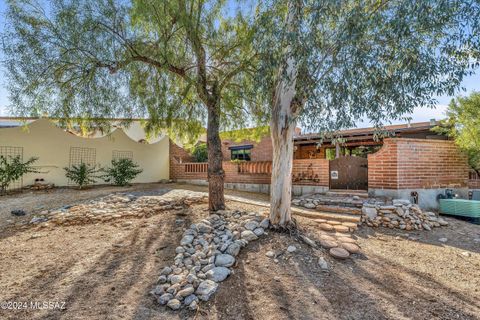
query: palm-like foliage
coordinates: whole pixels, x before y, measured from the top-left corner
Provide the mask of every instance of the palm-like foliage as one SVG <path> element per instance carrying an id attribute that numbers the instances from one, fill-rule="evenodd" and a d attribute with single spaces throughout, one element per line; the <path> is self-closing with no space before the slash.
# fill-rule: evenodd
<path id="1" fill-rule="evenodd" d="M 103 170 L 94 166 L 90 166 L 83 162 L 77 165 L 71 165 L 71 167 L 65 167 L 64 169 L 66 173 L 66 177 L 78 185 L 79 189 L 81 189 L 96 182 L 96 179 L 100 177 L 99 173 Z"/>

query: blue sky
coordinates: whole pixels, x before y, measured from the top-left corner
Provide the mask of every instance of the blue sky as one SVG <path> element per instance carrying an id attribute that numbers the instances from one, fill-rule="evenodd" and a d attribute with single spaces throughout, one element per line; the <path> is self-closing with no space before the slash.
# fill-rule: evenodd
<path id="1" fill-rule="evenodd" d="M 436 109 L 424 108 L 418 108 L 410 115 L 414 122 L 427 121 L 432 118 L 439 119 L 443 118 L 447 105 L 453 97 L 451 96 L 436 97 L 438 103 Z M 7 107 L 9 104 L 8 93 L 5 87 L 5 70 L 0 67 L 0 116 L 9 116 Z M 465 95 L 473 91 L 480 91 L 480 70 L 474 75 L 466 78 L 462 84 L 466 91 L 460 94 Z M 4 16 L 6 8 L 5 0 L 0 0 L 0 32 L 3 31 L 5 24 L 5 18 Z M 368 123 L 359 121 L 356 126 L 368 126 Z M 4 59 L 0 50 L 0 60 Z M 395 121 L 391 123 L 400 123 Z"/>

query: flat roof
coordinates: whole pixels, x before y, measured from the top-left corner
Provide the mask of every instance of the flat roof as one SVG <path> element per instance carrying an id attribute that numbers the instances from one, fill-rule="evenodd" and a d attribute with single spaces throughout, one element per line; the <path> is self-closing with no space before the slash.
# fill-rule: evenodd
<path id="1" fill-rule="evenodd" d="M 438 121 L 430 122 L 421 122 L 392 125 L 385 126 L 381 129 L 391 132 L 399 133 L 402 132 L 409 132 L 428 131 L 434 127 L 440 124 Z M 380 128 L 370 127 L 364 128 L 356 128 L 338 131 L 334 132 L 337 136 L 343 137 L 366 136 L 372 135 Z M 308 134 L 304 134 L 294 137 L 295 141 L 321 139 L 323 134 L 319 133 L 310 133 Z"/>

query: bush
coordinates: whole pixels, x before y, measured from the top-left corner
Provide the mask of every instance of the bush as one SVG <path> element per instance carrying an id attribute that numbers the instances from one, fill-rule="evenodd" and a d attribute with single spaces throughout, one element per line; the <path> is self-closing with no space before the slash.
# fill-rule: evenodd
<path id="1" fill-rule="evenodd" d="M 27 173 L 38 173 L 38 171 L 31 166 L 39 158 L 33 157 L 23 163 L 20 156 L 11 157 L 13 156 L 6 157 L 0 154 L 0 192 L 3 193 L 5 192 L 11 183 L 19 179 Z"/>
<path id="2" fill-rule="evenodd" d="M 121 186 L 125 186 L 139 174 L 144 170 L 138 168 L 140 167 L 130 159 L 123 158 L 116 160 L 112 160 L 112 167 L 104 169 L 105 174 L 103 177 L 106 182 L 112 182 L 116 185 Z"/>
<path id="3" fill-rule="evenodd" d="M 206 162 L 208 159 L 208 154 L 207 145 L 204 143 L 200 144 L 199 144 L 194 147 L 192 154 L 195 162 Z"/>
<path id="4" fill-rule="evenodd" d="M 99 176 L 97 173 L 101 172 L 102 169 L 98 169 L 94 166 L 90 166 L 82 162 L 81 164 L 77 165 L 72 165 L 71 168 L 65 167 L 64 169 L 66 172 L 66 177 L 76 183 L 79 187 L 81 189 L 84 187 L 94 183 Z"/>

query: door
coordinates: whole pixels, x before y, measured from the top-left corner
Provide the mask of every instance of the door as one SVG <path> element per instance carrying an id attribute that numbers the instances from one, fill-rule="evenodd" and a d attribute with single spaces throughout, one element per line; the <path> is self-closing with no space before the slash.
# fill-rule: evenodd
<path id="1" fill-rule="evenodd" d="M 330 161 L 330 189 L 368 190 L 368 160 L 362 157 L 348 156 L 343 156 Z"/>

